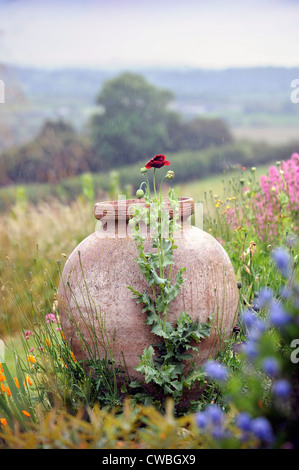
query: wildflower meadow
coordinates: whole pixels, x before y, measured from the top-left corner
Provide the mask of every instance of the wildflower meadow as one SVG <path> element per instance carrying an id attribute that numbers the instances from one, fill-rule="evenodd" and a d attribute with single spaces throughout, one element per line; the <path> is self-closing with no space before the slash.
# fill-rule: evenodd
<path id="1" fill-rule="evenodd" d="M 236 276 L 238 299 L 237 318 L 228 338 L 221 338 L 221 331 L 217 332 L 221 345 L 218 354 L 196 368 L 189 353 L 197 354 L 197 346 L 204 343 L 211 333 L 211 324 L 193 320 L 185 310 L 174 325 L 168 320 L 169 305 L 174 302 L 184 282 L 184 266 L 179 269 L 173 283 L 168 275 L 176 248 L 175 229 L 179 222 L 176 217 L 179 191 L 171 164 L 162 154 L 152 158 L 140 172 L 145 181 L 137 191 L 135 198 L 156 203 L 160 215 L 163 198 L 169 198 L 173 212 L 170 235 L 164 239 L 161 235 L 162 218 L 158 220 L 153 237 L 155 252 L 149 253 L 145 250 L 140 221 L 149 219 L 147 208 L 134 210 L 131 221 L 138 253 L 136 264 L 151 290 L 152 297 L 129 286 L 133 298 L 143 311 L 145 320 L 158 343 L 145 349 L 136 370 L 145 377 L 146 388 L 137 381 L 127 382 L 125 370 L 118 365 L 114 353 L 118 339 L 113 337 L 103 354 L 85 344 L 80 332 L 80 322 L 86 321 L 84 314 L 76 325 L 76 333 L 89 351 L 85 358 L 77 357 L 62 325 L 58 289 L 64 266 L 70 253 L 95 227 L 91 209 L 92 179 L 88 181 L 90 198 L 83 194 L 68 207 L 54 200 L 51 204 L 30 205 L 24 194 L 11 210 L 1 218 L 1 248 L 0 283 L 3 306 L 1 333 L 5 355 L 0 366 L 0 448 L 7 449 L 190 449 L 299 449 L 299 304 L 298 250 L 299 214 L 299 153 L 293 153 L 284 160 L 274 163 L 263 176 L 257 178 L 257 167 L 241 168 L 232 172 L 225 187 L 205 193 L 203 202 L 203 230 L 215 238 L 228 254 Z M 90 326 L 90 337 L 105 344 L 105 318 L 95 312 L 96 323 Z M 196 383 L 198 392 L 183 406 L 180 398 Z M 90 298 L 86 298 L 86 310 L 97 311 Z M 189 360 L 192 366 L 186 375 L 182 366 Z M 149 176 L 154 177 L 154 187 L 149 184 Z"/>

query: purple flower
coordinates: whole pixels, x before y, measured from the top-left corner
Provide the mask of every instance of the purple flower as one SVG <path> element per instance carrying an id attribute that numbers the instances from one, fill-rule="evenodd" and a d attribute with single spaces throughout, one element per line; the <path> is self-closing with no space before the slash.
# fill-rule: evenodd
<path id="1" fill-rule="evenodd" d="M 290 395 L 291 391 L 291 387 L 290 383 L 286 380 L 284 379 L 280 379 L 275 382 L 273 386 L 273 393 L 278 397 L 283 399 L 288 397 Z"/>
<path id="2" fill-rule="evenodd" d="M 224 412 L 218 405 L 212 404 L 207 407 L 205 411 L 202 411 L 195 414 L 195 420 L 196 424 L 199 429 L 203 429 L 216 439 L 220 439 L 224 438 L 227 434 L 223 427 L 224 421 Z"/>
<path id="3" fill-rule="evenodd" d="M 252 420 L 251 416 L 248 413 L 244 412 L 240 412 L 236 419 L 236 424 L 238 428 L 245 432 L 247 432 L 251 431 Z"/>
<path id="4" fill-rule="evenodd" d="M 280 368 L 278 360 L 273 357 L 266 357 L 262 362 L 262 368 L 266 374 L 267 374 L 271 377 L 273 377 L 278 373 Z"/>
<path id="5" fill-rule="evenodd" d="M 243 313 L 242 317 L 242 321 L 245 325 L 250 331 L 251 332 L 252 332 L 254 328 L 258 333 L 265 331 L 266 327 L 264 321 L 259 318 L 256 314 L 254 314 L 252 310 L 247 310 Z"/>
<path id="6" fill-rule="evenodd" d="M 243 313 L 242 317 L 242 321 L 247 328 L 251 328 L 251 327 L 255 326 L 256 321 L 257 317 L 252 311 L 253 310 L 247 310 Z"/>
<path id="7" fill-rule="evenodd" d="M 223 365 L 216 361 L 210 360 L 205 364 L 204 369 L 207 375 L 212 379 L 214 379 L 220 381 L 226 381 L 228 376 L 228 372 L 227 367 Z"/>
<path id="8" fill-rule="evenodd" d="M 269 288 L 267 287 L 260 290 L 258 298 L 257 303 L 257 304 L 259 308 L 263 308 L 264 306 L 269 305 L 272 300 L 273 296 L 272 290 Z"/>
<path id="9" fill-rule="evenodd" d="M 217 440 L 219 440 L 223 439 L 227 437 L 229 437 L 229 433 L 220 425 L 215 425 L 211 433 L 212 437 Z"/>
<path id="10" fill-rule="evenodd" d="M 291 319 L 289 314 L 287 313 L 279 302 L 273 302 L 271 305 L 269 316 L 270 320 L 273 325 L 277 327 L 281 327 L 287 325 L 290 321 Z"/>
<path id="11" fill-rule="evenodd" d="M 45 318 L 46 318 L 46 323 L 50 323 L 51 322 L 56 323 L 57 321 L 57 320 L 54 314 L 52 313 L 48 314 L 47 314 Z"/>
<path id="12" fill-rule="evenodd" d="M 205 428 L 208 424 L 209 422 L 209 418 L 206 413 L 202 411 L 195 414 L 195 421 L 197 426 L 201 429 Z"/>
<path id="13" fill-rule="evenodd" d="M 206 413 L 211 422 L 215 425 L 220 425 L 223 420 L 224 414 L 224 413 L 220 407 L 214 404 L 212 404 L 208 406 L 206 410 Z"/>
<path id="14" fill-rule="evenodd" d="M 275 262 L 277 267 L 282 274 L 286 277 L 288 276 L 290 272 L 291 262 L 291 258 L 287 250 L 286 250 L 282 248 L 277 248 L 272 251 L 272 257 Z"/>
<path id="15" fill-rule="evenodd" d="M 244 353 L 251 359 L 255 359 L 258 355 L 258 346 L 256 342 L 257 341 L 249 341 L 245 343 L 244 342 L 243 349 Z"/>
<path id="16" fill-rule="evenodd" d="M 262 417 L 258 417 L 253 420 L 251 429 L 254 434 L 260 439 L 269 443 L 273 441 L 274 438 L 272 428 L 269 422 L 266 418 Z"/>

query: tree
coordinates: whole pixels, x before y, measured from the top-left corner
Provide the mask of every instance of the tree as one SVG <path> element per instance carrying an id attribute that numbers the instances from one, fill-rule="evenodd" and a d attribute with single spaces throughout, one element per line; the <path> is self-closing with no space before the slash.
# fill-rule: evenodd
<path id="1" fill-rule="evenodd" d="M 233 142 L 233 138 L 229 129 L 226 123 L 220 119 L 214 118 L 197 118 L 185 122 L 178 116 L 174 115 L 168 121 L 168 130 L 169 140 L 172 146 L 171 150 L 175 151 L 184 150 L 196 150 L 196 151 L 211 147 L 225 145 Z"/>
<path id="2" fill-rule="evenodd" d="M 159 89 L 148 83 L 140 75 L 125 73 L 117 78 L 107 81 L 95 102 L 103 109 L 103 113 L 95 114 L 91 120 L 91 127 L 92 139 L 95 150 L 102 160 L 102 168 L 107 168 L 123 164 L 133 163 L 150 157 L 165 150 L 169 144 L 167 125 L 167 121 L 169 113 L 167 107 L 173 96 L 171 92 Z"/>
<path id="3" fill-rule="evenodd" d="M 91 149 L 90 142 L 84 137 L 79 136 L 75 131 L 71 125 L 60 120 L 58 121 L 46 121 L 35 139 L 28 143 L 19 147 L 10 149 L 2 153 L 0 157 L 0 185 L 15 183 L 45 182 L 54 184 L 69 177 L 86 172 L 96 170 L 94 155 Z"/>

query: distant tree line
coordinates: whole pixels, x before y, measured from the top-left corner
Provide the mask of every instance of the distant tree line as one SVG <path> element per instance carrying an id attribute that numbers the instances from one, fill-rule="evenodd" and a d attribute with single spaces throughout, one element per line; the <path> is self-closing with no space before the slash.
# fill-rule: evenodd
<path id="1" fill-rule="evenodd" d="M 99 172 L 149 159 L 157 153 L 178 152 L 184 150 L 200 151 L 212 147 L 226 145 L 232 143 L 233 139 L 229 129 L 225 122 L 219 119 L 198 118 L 186 121 L 177 113 L 171 111 L 170 105 L 174 98 L 172 93 L 149 84 L 141 75 L 125 73 L 118 77 L 107 81 L 96 98 L 99 109 L 91 118 L 85 135 L 78 134 L 72 126 L 62 120 L 45 122 L 36 138 L 27 144 L 4 151 L 0 156 L 0 185 L 16 183 L 45 182 L 54 184 L 65 179 L 88 171 Z"/>

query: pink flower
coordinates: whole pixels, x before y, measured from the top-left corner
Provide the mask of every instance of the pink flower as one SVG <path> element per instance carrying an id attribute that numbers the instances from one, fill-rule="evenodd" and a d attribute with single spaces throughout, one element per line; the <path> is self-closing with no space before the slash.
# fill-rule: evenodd
<path id="1" fill-rule="evenodd" d="M 56 323 L 57 321 L 57 320 L 54 314 L 52 313 L 48 314 L 46 316 L 46 323 L 50 323 L 51 322 Z"/>

